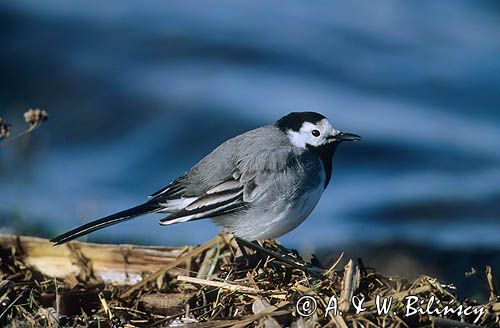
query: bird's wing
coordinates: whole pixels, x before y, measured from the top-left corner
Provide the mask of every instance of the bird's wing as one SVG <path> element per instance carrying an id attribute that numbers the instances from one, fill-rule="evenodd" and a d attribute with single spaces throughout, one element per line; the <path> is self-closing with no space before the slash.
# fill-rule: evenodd
<path id="1" fill-rule="evenodd" d="M 175 200 L 170 200 L 166 203 L 161 205 L 169 212 L 174 212 L 165 218 L 160 220 L 160 224 L 165 225 L 182 222 L 209 217 L 213 217 L 230 213 L 244 209 L 247 205 L 243 199 L 243 191 L 244 187 L 238 179 L 232 178 L 222 182 L 202 195 L 195 197 L 191 197 Z"/>
<path id="2" fill-rule="evenodd" d="M 164 197 L 167 199 L 174 199 L 178 197 L 182 196 L 183 192 L 185 188 L 183 186 L 182 181 L 185 177 L 186 173 L 172 182 L 167 186 L 149 195 L 149 198 L 153 198 L 152 199 L 160 197 Z"/>
<path id="3" fill-rule="evenodd" d="M 277 147 L 261 151 L 256 154 L 243 157 L 237 164 L 230 177 L 213 186 L 200 195 L 184 197 L 182 193 L 182 186 L 173 184 L 171 188 L 167 187 L 163 195 L 169 197 L 162 206 L 169 212 L 174 212 L 165 218 L 160 220 L 160 224 L 165 225 L 210 217 L 215 217 L 233 213 L 244 210 L 266 192 L 265 183 L 270 176 L 276 176 L 275 173 L 284 172 L 289 166 L 294 164 L 293 147 Z"/>

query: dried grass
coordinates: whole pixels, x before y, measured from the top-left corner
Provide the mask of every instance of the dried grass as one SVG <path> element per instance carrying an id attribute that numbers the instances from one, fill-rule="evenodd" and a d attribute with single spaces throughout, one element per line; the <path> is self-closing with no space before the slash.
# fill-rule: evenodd
<path id="1" fill-rule="evenodd" d="M 94 272 L 92 261 L 76 247 L 70 245 L 72 260 L 80 269 L 77 275 L 69 273 L 64 279 L 49 277 L 25 263 L 22 246 L 0 246 L 0 324 L 12 327 L 60 327 L 170 327 L 182 325 L 193 327 L 413 327 L 474 327 L 471 323 L 476 316 L 459 316 L 451 314 L 444 316 L 417 315 L 404 317 L 404 297 L 415 294 L 427 300 L 434 295 L 439 302 L 438 309 L 450 304 L 480 306 L 469 300 L 459 300 L 453 287 L 444 285 L 430 277 L 422 277 L 411 283 L 403 278 L 387 277 L 365 267 L 361 261 L 349 261 L 344 270 L 336 271 L 340 258 L 328 269 L 318 264 L 314 266 L 306 262 L 296 253 L 284 248 L 275 241 L 265 241 L 258 245 L 233 238 L 229 235 L 220 234 L 214 240 L 195 248 L 186 248 L 172 261 L 153 273 L 144 273 L 143 279 L 133 286 L 106 282 Z M 485 327 L 499 327 L 500 306 L 490 269 L 488 268 L 489 303 L 483 305 L 487 311 L 476 325 Z M 308 317 L 302 317 L 297 313 L 296 302 L 304 296 L 312 296 L 318 304 L 316 313 Z M 377 315 L 376 295 L 392 296 L 394 305 L 391 310 L 397 314 Z M 338 298 L 342 316 L 324 312 L 333 295 Z M 357 314 L 351 300 L 353 296 L 365 299 L 363 306 L 366 310 Z"/>

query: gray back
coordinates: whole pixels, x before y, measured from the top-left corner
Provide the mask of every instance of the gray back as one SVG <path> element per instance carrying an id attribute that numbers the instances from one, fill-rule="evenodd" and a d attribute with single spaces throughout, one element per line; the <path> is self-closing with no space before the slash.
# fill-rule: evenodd
<path id="1" fill-rule="evenodd" d="M 237 168 L 240 161 L 261 151 L 267 149 L 272 149 L 278 147 L 292 147 L 286 135 L 273 125 L 268 125 L 244 133 L 228 140 L 223 143 L 201 160 L 194 166 L 181 178 L 185 191 L 184 196 L 197 196 L 221 182 L 231 178 Z"/>

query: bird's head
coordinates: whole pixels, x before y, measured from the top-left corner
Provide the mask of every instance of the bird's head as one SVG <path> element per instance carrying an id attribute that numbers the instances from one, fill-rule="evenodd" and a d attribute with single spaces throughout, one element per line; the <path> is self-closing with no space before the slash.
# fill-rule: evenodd
<path id="1" fill-rule="evenodd" d="M 279 119 L 275 124 L 282 132 L 286 133 L 291 143 L 295 146 L 301 148 L 306 148 L 310 149 L 321 148 L 325 146 L 335 146 L 344 141 L 358 141 L 361 137 L 355 134 L 347 133 L 342 132 L 334 128 L 330 121 L 324 115 L 314 112 L 293 112 Z"/>

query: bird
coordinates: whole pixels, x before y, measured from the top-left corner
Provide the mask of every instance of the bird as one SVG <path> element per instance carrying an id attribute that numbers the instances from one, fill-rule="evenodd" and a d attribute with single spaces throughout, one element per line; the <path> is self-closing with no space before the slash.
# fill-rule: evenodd
<path id="1" fill-rule="evenodd" d="M 222 143 L 186 172 L 165 187 L 150 195 L 148 200 L 141 204 L 85 224 L 51 239 L 55 245 L 60 245 L 100 229 L 150 213 L 163 213 L 167 215 L 158 222 L 162 225 L 168 225 L 208 218 L 228 232 L 239 238 L 246 240 L 274 239 L 283 235 L 294 229 L 306 219 L 318 203 L 331 178 L 333 156 L 339 144 L 345 141 L 359 141 L 361 137 L 355 134 L 342 132 L 334 127 L 328 118 L 317 112 L 306 111 L 304 112 L 292 112 L 280 118 L 273 124 L 267 125 L 245 132 Z"/>

